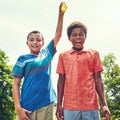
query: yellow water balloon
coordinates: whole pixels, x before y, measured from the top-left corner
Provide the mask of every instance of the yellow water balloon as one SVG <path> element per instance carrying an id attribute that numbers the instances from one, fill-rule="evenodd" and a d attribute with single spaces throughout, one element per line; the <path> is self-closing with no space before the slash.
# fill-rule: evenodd
<path id="1" fill-rule="evenodd" d="M 61 9 L 64 13 L 67 9 L 67 8 L 66 4 L 63 4 L 61 8 Z"/>

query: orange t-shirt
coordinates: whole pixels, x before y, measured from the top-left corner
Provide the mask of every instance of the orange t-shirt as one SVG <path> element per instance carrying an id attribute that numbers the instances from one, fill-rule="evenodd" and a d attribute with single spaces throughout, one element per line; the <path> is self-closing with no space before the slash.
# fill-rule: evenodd
<path id="1" fill-rule="evenodd" d="M 95 87 L 95 82 L 93 77 L 93 73 L 96 72 L 103 71 L 103 69 L 99 55 L 99 53 L 95 50 L 90 49 L 88 50 L 83 50 L 79 52 L 76 51 L 72 49 L 70 50 L 60 54 L 58 64 L 57 71 L 55 71 L 59 74 L 65 74 L 65 78 L 64 95 L 64 99 L 63 106 L 64 104 L 64 109 L 73 110 L 94 110 L 99 109 L 99 106 L 97 93 Z"/>

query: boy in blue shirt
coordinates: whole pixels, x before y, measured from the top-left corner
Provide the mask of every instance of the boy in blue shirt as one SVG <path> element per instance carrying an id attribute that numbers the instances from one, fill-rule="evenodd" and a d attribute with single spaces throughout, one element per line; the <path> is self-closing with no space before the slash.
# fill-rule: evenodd
<path id="1" fill-rule="evenodd" d="M 22 55 L 18 58 L 16 63 L 14 66 L 11 74 L 14 76 L 13 89 L 13 96 L 15 108 L 17 113 L 18 117 L 19 120 L 53 120 L 53 104 L 56 100 L 56 94 L 53 88 L 51 78 L 51 62 L 55 53 L 56 53 L 56 46 L 60 38 L 62 33 L 63 19 L 63 18 L 65 11 L 62 10 L 62 6 L 66 3 L 62 2 L 61 3 L 59 7 L 59 13 L 57 26 L 55 36 L 47 46 L 46 48 L 42 49 L 41 48 L 43 47 L 44 43 L 44 39 L 42 34 L 38 31 L 33 31 L 28 34 L 27 38 L 27 42 L 26 42 L 30 50 L 30 54 Z M 21 90 L 21 93 L 20 91 L 20 87 L 21 79 L 24 78 Z"/>

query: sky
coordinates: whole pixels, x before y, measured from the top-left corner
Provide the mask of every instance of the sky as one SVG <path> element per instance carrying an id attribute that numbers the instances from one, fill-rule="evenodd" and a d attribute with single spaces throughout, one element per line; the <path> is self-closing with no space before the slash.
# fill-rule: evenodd
<path id="1" fill-rule="evenodd" d="M 100 54 L 101 60 L 103 60 L 104 56 L 110 53 L 113 53 L 117 59 L 118 64 L 120 64 L 120 12 L 120 0 L 66 0 L 62 1 L 65 2 L 68 7 L 68 8 L 64 16 L 64 19 L 62 36 L 59 43 L 58 44 L 57 49 L 57 53 L 54 57 L 53 62 L 53 67 L 52 71 L 53 81 L 54 86 L 56 86 L 58 76 L 56 73 L 57 60 L 58 60 L 59 53 L 63 51 L 71 48 L 71 43 L 68 41 L 66 31 L 67 27 L 71 22 L 75 21 L 79 21 L 83 23 L 87 26 L 88 30 L 87 38 L 86 39 L 85 46 L 88 48 L 92 48 L 98 50 Z M 26 37 L 29 32 L 33 30 L 38 30 L 43 34 L 45 41 L 45 45 L 53 38 L 55 33 L 58 15 L 59 3 L 60 5 L 61 0 L 6 0 L 1 0 L 0 3 L 0 49 L 4 51 L 9 58 L 10 62 L 10 64 L 15 64 L 16 60 L 19 56 L 19 55 L 29 53 L 29 50 L 26 44 Z"/>

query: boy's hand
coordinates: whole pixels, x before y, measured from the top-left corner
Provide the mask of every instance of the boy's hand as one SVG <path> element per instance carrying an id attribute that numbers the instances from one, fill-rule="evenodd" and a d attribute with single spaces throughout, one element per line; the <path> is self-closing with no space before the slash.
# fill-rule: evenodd
<path id="1" fill-rule="evenodd" d="M 67 9 L 67 7 L 65 3 L 66 2 L 61 2 L 59 9 L 59 12 L 62 14 L 64 14 Z"/>
<path id="2" fill-rule="evenodd" d="M 58 108 L 57 106 L 56 115 L 57 119 L 60 120 L 64 120 L 63 109 L 60 105 Z"/>
<path id="3" fill-rule="evenodd" d="M 111 114 L 107 106 L 103 106 L 102 110 L 103 114 L 103 120 L 110 120 L 110 116 Z"/>
<path id="4" fill-rule="evenodd" d="M 27 114 L 31 114 L 32 112 L 27 110 L 23 108 L 19 108 L 18 110 L 17 108 L 17 112 L 19 119 L 20 120 L 30 120 L 30 119 L 27 115 Z"/>

